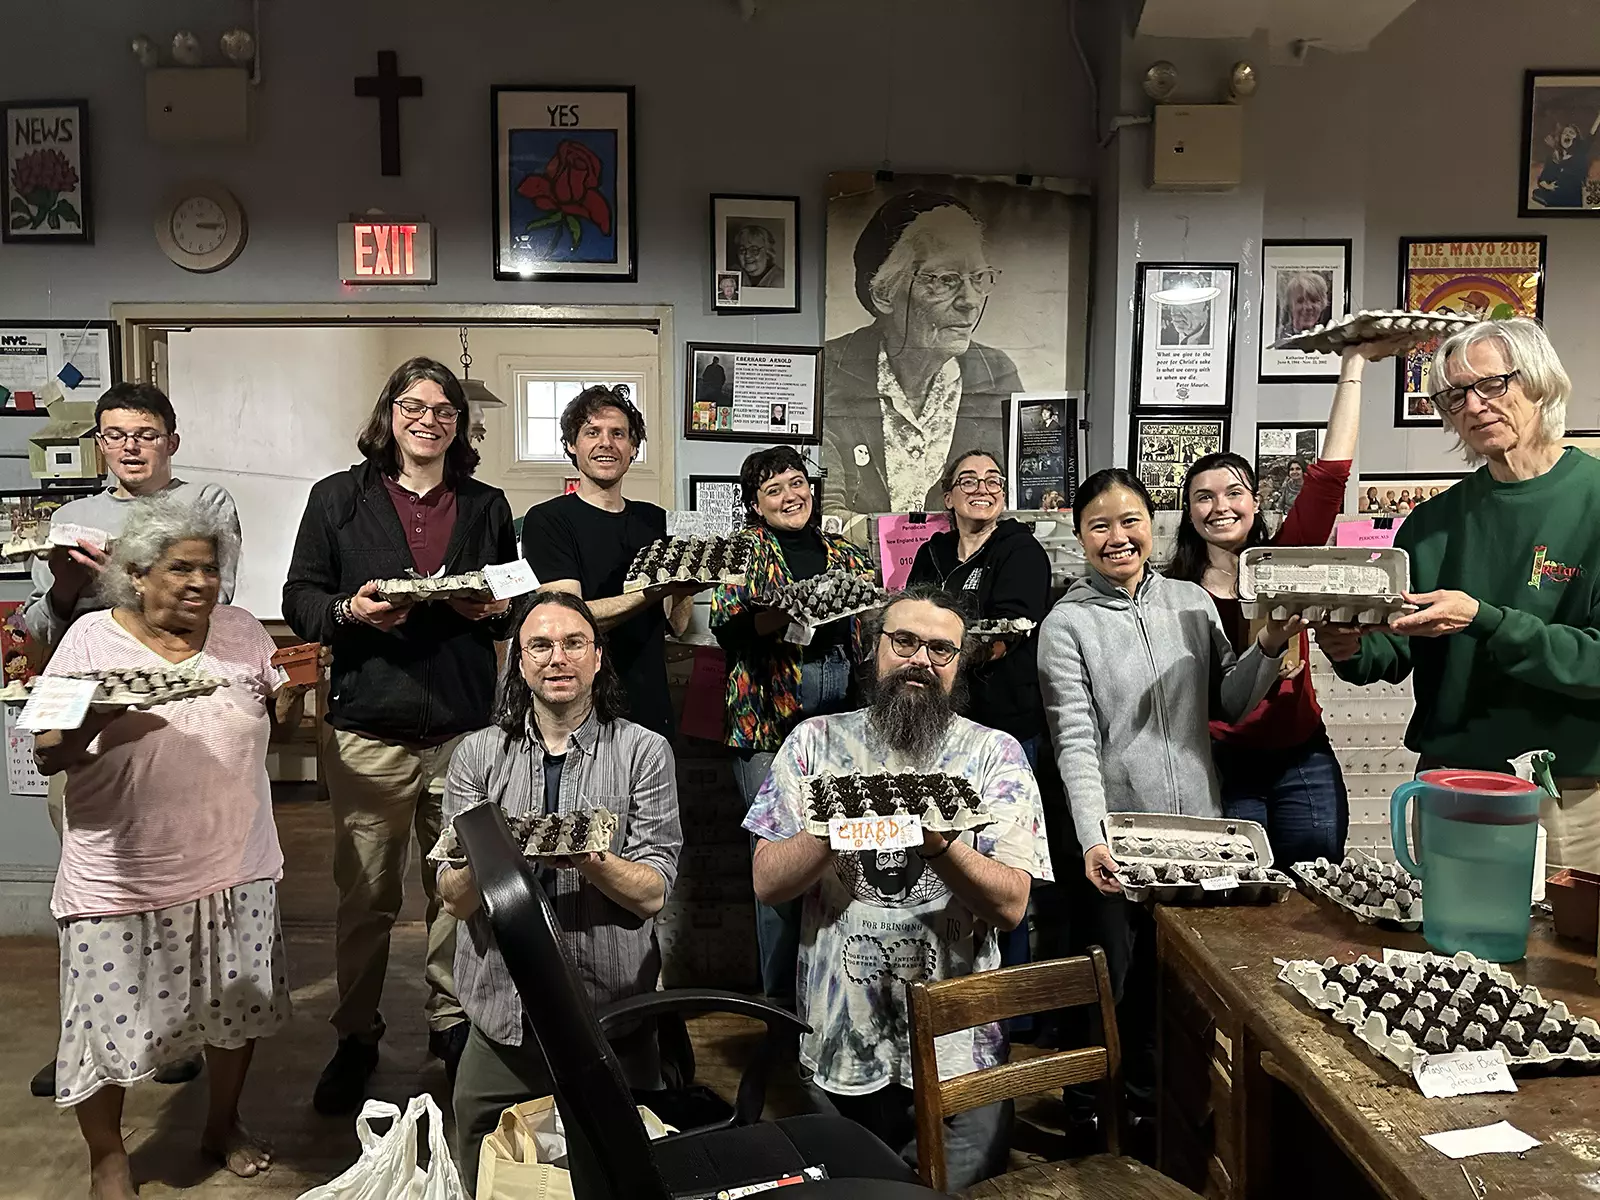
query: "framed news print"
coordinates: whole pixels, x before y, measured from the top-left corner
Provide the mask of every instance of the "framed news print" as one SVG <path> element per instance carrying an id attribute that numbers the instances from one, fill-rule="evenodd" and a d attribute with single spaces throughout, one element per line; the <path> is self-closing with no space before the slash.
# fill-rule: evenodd
<path id="1" fill-rule="evenodd" d="M 789 347 L 730 344 L 688 343 L 684 349 L 688 376 L 685 403 L 685 437 L 697 439 L 776 443 L 815 444 L 821 441 L 821 349 L 816 347 Z"/>

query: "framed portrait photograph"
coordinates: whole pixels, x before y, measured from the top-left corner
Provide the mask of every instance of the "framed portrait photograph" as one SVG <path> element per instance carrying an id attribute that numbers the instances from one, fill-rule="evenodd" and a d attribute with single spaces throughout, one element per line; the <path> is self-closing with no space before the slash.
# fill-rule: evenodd
<path id="1" fill-rule="evenodd" d="M 1192 464 L 1205 455 L 1222 451 L 1228 447 L 1229 416 L 1192 417 L 1184 413 L 1148 414 L 1136 413 L 1131 418 L 1130 470 L 1146 485 L 1157 511 L 1176 511 L 1180 507 L 1183 478 Z"/>
<path id="2" fill-rule="evenodd" d="M 786 313 L 799 311 L 799 198 L 713 194 L 711 198 L 710 245 L 714 311 L 721 312 Z"/>
<path id="3" fill-rule="evenodd" d="M 1287 513 L 1297 498 L 1311 464 L 1319 458 L 1326 433 L 1326 423 L 1298 422 L 1294 423 L 1261 423 L 1257 424 L 1255 462 L 1260 508 L 1264 512 L 1281 516 Z"/>
<path id="4" fill-rule="evenodd" d="M 1541 320 L 1545 272 L 1546 238 L 1522 237 L 1400 238 L 1399 267 L 1400 290 L 1399 307 L 1411 311 L 1455 313 L 1483 320 L 1518 316 Z M 1439 338 L 1433 338 L 1411 349 L 1396 369 L 1395 428 L 1439 424 L 1427 394 L 1428 376 Z"/>
<path id="5" fill-rule="evenodd" d="M 1350 312 L 1349 283 L 1353 241 L 1344 240 L 1262 240 L 1262 292 L 1258 382 L 1337 382 L 1339 367 L 1339 355 L 1310 353 L 1294 349 L 1275 349 L 1275 343 Z"/>
<path id="6" fill-rule="evenodd" d="M 684 347 L 687 372 L 684 436 L 695 439 L 802 444 L 821 443 L 821 348 L 814 347 L 755 346 L 736 344 L 689 343 Z"/>
<path id="7" fill-rule="evenodd" d="M 49 100 L 45 101 L 0 101 L 0 118 L 4 127 L 4 155 L 0 165 L 0 200 L 5 218 L 0 225 L 0 239 L 7 243 L 66 244 L 91 244 L 94 239 L 89 191 L 88 117 L 86 100 Z"/>
<path id="8" fill-rule="evenodd" d="M 1419 504 L 1436 496 L 1469 476 L 1471 472 L 1421 472 L 1417 473 L 1363 473 L 1358 476 L 1357 499 L 1358 513 L 1363 516 L 1406 516 Z"/>
<path id="9" fill-rule="evenodd" d="M 583 87 L 495 86 L 490 89 L 493 174 L 494 277 L 499 280 L 630 282 L 636 279 L 636 233 L 632 219 L 634 196 L 633 87 Z"/>
<path id="10" fill-rule="evenodd" d="M 1525 77 L 1519 215 L 1523 217 L 1600 216 L 1600 72 L 1550 72 L 1528 71 Z"/>
<path id="11" fill-rule="evenodd" d="M 1232 401 L 1237 263 L 1166 263 L 1148 262 L 1138 264 L 1136 289 L 1133 406 L 1138 409 L 1196 408 L 1230 410 Z"/>

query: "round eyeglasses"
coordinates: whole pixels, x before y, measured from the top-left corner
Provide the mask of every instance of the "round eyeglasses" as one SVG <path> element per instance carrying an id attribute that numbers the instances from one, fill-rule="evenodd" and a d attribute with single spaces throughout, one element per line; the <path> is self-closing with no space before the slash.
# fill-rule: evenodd
<path id="1" fill-rule="evenodd" d="M 522 653 L 532 664 L 541 666 L 549 662 L 553 656 L 555 648 L 559 645 L 567 661 L 583 658 L 594 644 L 593 639 L 584 635 L 570 635 L 556 642 L 546 639 L 529 639 L 522 647 Z"/>
<path id="2" fill-rule="evenodd" d="M 419 420 L 426 414 L 431 413 L 440 426 L 452 426 L 456 424 L 460 414 L 453 404 L 437 405 L 429 405 L 422 402 L 409 399 L 400 399 L 393 402 L 409 420 Z"/>
<path id="3" fill-rule="evenodd" d="M 961 647 L 945 639 L 926 640 L 907 631 L 884 631 L 881 636 L 888 639 L 895 654 L 900 658 L 909 659 L 915 656 L 919 649 L 925 649 L 930 663 L 935 666 L 946 666 L 959 655 Z"/>
<path id="4" fill-rule="evenodd" d="M 970 272 L 917 270 L 914 276 L 931 299 L 944 300 L 953 297 L 965 285 L 969 285 L 978 296 L 985 297 L 992 293 L 1001 274 L 998 268 L 986 268 Z"/>
<path id="5" fill-rule="evenodd" d="M 954 482 L 954 488 L 968 495 L 976 494 L 981 491 L 996 492 L 1004 492 L 1006 485 L 1005 477 L 995 474 L 991 474 L 980 477 L 975 475 L 967 474 L 958 477 Z"/>
<path id="6" fill-rule="evenodd" d="M 129 441 L 150 445 L 167 437 L 165 433 L 149 428 L 145 428 L 134 431 L 126 431 L 116 428 L 109 428 L 97 431 L 96 435 L 103 444 L 113 447 L 120 446 Z"/>

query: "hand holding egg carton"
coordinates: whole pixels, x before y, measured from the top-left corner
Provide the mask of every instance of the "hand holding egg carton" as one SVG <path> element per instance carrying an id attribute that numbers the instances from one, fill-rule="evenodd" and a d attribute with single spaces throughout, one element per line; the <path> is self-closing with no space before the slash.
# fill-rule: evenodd
<path id="1" fill-rule="evenodd" d="M 944 774 L 878 774 L 826 775 L 806 777 L 808 804 L 806 830 L 817 837 L 829 837 L 829 820 L 836 818 L 917 818 L 924 828 L 939 832 L 960 832 L 987 826 L 994 819 L 968 779 Z"/>
<path id="2" fill-rule="evenodd" d="M 524 857 L 531 859 L 568 857 L 575 854 L 608 852 L 618 824 L 617 817 L 607 810 L 599 808 L 562 813 L 544 813 L 508 818 L 507 822 L 513 841 L 521 847 Z M 443 830 L 438 841 L 426 856 L 429 861 L 463 869 L 468 863 L 452 821 Z"/>
<path id="3" fill-rule="evenodd" d="M 1392 615 L 1417 610 L 1402 595 L 1410 589 L 1409 554 L 1401 548 L 1371 549 L 1351 547 L 1290 547 L 1256 546 L 1245 550 L 1240 558 L 1238 592 L 1244 617 L 1252 620 L 1266 618 L 1279 622 L 1298 615 L 1309 624 L 1324 623 L 1384 626 Z"/>
<path id="4" fill-rule="evenodd" d="M 785 583 L 756 598 L 759 603 L 785 613 L 791 618 L 791 624 L 783 639 L 791 644 L 808 645 L 817 628 L 836 620 L 880 607 L 887 601 L 889 593 L 869 578 L 860 577 L 845 571 L 830 570 L 804 580 Z"/>
<path id="5" fill-rule="evenodd" d="M 1117 876 L 1125 898 L 1135 902 L 1152 901 L 1169 904 L 1257 903 L 1278 901 L 1294 887 L 1289 877 L 1271 867 L 1272 853 L 1264 828 L 1258 822 L 1165 814 L 1111 813 L 1104 819 L 1107 844 L 1118 865 Z"/>
<path id="6" fill-rule="evenodd" d="M 495 598 L 482 570 L 447 576 L 423 577 L 418 576 L 375 581 L 375 599 L 389 604 L 405 604 L 456 599 L 487 603 Z"/>
<path id="7" fill-rule="evenodd" d="M 694 537 L 670 537 L 658 539 L 639 551 L 630 565 L 624 579 L 623 590 L 625 594 L 680 583 L 700 583 L 710 585 L 740 586 L 746 582 L 753 543 L 748 534 L 741 533 L 728 536 Z"/>

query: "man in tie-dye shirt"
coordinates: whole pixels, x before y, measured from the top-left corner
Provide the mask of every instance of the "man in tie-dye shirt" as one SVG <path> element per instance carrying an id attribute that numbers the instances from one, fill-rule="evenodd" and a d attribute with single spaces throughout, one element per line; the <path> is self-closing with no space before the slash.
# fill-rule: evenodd
<path id="1" fill-rule="evenodd" d="M 863 638 L 873 695 L 870 708 L 803 721 L 785 740 L 743 826 L 761 838 L 752 865 L 757 898 L 769 904 L 804 896 L 797 982 L 797 1012 L 812 1027 L 799 1046 L 816 1098 L 871 1130 L 916 1164 L 907 983 L 962 976 L 1000 966 L 996 931 L 1013 929 L 1023 918 L 1033 880 L 1052 880 L 1039 793 L 1019 744 L 1011 736 L 954 715 L 963 699 L 965 619 L 950 596 L 934 589 L 914 588 L 890 601 Z M 920 846 L 895 851 L 836 852 L 806 829 L 807 776 L 880 773 L 943 773 L 968 779 L 994 817 L 991 825 L 955 837 L 924 830 Z M 1005 1169 L 1012 1113 L 1009 1103 L 989 1106 L 946 1119 L 946 1148 L 950 1190 L 959 1190 Z M 937 1039 L 941 1078 L 999 1065 L 1007 1055 L 1002 1027 L 992 1024 Z"/>

